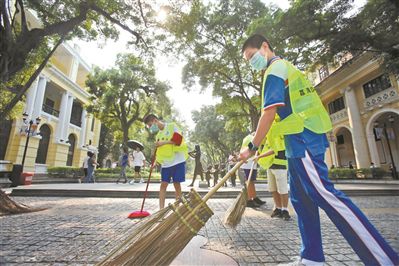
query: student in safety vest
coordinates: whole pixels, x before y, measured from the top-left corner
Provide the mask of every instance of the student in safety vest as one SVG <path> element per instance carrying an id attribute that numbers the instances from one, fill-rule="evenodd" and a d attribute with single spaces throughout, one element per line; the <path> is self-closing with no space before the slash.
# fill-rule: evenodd
<path id="1" fill-rule="evenodd" d="M 298 224 L 302 240 L 302 245 L 299 264 L 310 265 L 322 265 L 325 260 L 322 243 L 319 214 L 319 207 L 323 209 L 345 238 L 363 262 L 367 265 L 399 265 L 399 256 L 375 228 L 361 211 L 344 193 L 335 189 L 333 184 L 328 178 L 328 169 L 324 161 L 324 154 L 329 144 L 325 133 L 329 132 L 332 127 L 329 116 L 311 82 L 296 68 L 290 63 L 275 55 L 267 39 L 261 35 L 255 34 L 247 39 L 244 43 L 242 49 L 244 57 L 255 71 L 264 71 L 262 94 L 262 106 L 263 112 L 259 120 L 257 129 L 253 141 L 240 153 L 240 159 L 245 160 L 252 156 L 258 148 L 270 129 L 277 112 L 285 126 L 278 128 L 278 134 L 284 135 L 288 169 L 291 201 L 298 217 Z"/>
<path id="2" fill-rule="evenodd" d="M 287 162 L 285 152 L 284 136 L 272 134 L 272 129 L 267 136 L 266 141 L 259 155 L 255 159 L 263 169 L 267 169 L 268 187 L 272 195 L 275 207 L 271 215 L 272 218 L 281 218 L 286 221 L 291 219 L 288 209 L 288 191 L 287 168 Z M 275 119 L 279 119 L 277 115 Z"/>
<path id="3" fill-rule="evenodd" d="M 161 183 L 159 197 L 160 209 L 164 209 L 166 191 L 168 184 L 172 181 L 175 188 L 176 200 L 181 196 L 181 187 L 180 183 L 185 181 L 186 163 L 188 156 L 188 149 L 185 143 L 181 132 L 175 123 L 167 123 L 159 120 L 155 114 L 148 114 L 143 120 L 151 134 L 156 134 L 156 142 L 155 144 L 157 148 L 156 156 L 156 160 L 161 166 Z"/>
<path id="4" fill-rule="evenodd" d="M 256 194 L 256 190 L 254 181 L 256 181 L 257 175 L 257 169 L 258 165 L 257 161 L 252 158 L 250 158 L 240 167 L 244 172 L 245 180 L 249 180 L 247 184 L 247 190 L 248 196 L 247 207 L 255 208 L 260 207 L 260 206 L 265 204 L 266 202 L 261 200 Z M 241 150 L 246 148 L 248 144 L 248 143 L 252 141 L 254 132 L 244 137 L 241 148 Z M 251 178 L 250 177 L 251 170 L 253 167 Z"/>

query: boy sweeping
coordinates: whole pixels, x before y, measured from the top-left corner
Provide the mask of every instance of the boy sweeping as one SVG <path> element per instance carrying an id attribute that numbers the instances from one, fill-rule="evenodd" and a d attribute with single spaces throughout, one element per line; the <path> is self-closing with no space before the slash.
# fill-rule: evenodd
<path id="1" fill-rule="evenodd" d="M 157 147 L 156 160 L 161 166 L 161 183 L 159 197 L 160 209 L 164 209 L 167 185 L 172 181 L 175 188 L 176 201 L 181 195 L 181 187 L 180 183 L 185 181 L 186 164 L 186 160 L 188 157 L 188 149 L 185 143 L 181 132 L 175 123 L 167 123 L 159 120 L 157 116 L 153 114 L 148 114 L 143 120 L 151 134 L 156 134 L 156 141 L 155 146 Z"/>
<path id="2" fill-rule="evenodd" d="M 285 138 L 286 155 L 288 159 L 288 168 L 291 196 L 291 200 L 298 217 L 298 224 L 302 240 L 301 254 L 297 265 L 322 265 L 325 260 L 322 243 L 319 214 L 319 207 L 323 209 L 363 262 L 368 265 L 399 265 L 399 257 L 356 205 L 343 193 L 335 188 L 328 178 L 328 169 L 324 161 L 324 154 L 328 145 L 326 134 L 332 127 L 330 119 L 317 93 L 311 84 L 301 72 L 288 62 L 275 55 L 267 39 L 261 35 L 255 34 L 246 40 L 242 48 L 244 57 L 255 71 L 264 71 L 262 94 L 263 109 L 253 141 L 240 153 L 240 159 L 246 160 L 253 155 L 258 148 L 270 129 L 276 114 L 284 121 L 292 122 L 291 126 L 282 127 L 281 130 Z"/>

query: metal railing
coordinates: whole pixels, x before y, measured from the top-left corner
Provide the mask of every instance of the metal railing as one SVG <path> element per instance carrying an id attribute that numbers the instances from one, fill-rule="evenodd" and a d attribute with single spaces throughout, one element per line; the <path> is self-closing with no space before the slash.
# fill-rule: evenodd
<path id="1" fill-rule="evenodd" d="M 50 106 L 49 106 L 45 104 L 43 104 L 42 109 L 45 112 L 53 116 L 58 117 L 59 117 L 59 113 L 61 113 L 57 110 L 56 110 Z"/>

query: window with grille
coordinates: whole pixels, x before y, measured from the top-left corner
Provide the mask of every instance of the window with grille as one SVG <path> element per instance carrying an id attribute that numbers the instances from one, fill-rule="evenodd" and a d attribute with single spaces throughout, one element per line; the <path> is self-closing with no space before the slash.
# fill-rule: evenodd
<path id="1" fill-rule="evenodd" d="M 328 77 L 329 75 L 328 67 L 326 65 L 322 66 L 319 70 L 319 74 L 320 80 L 321 81 Z"/>
<path id="2" fill-rule="evenodd" d="M 339 98 L 333 101 L 328 104 L 329 113 L 332 114 L 344 109 L 345 107 L 344 98 L 342 97 Z"/>
<path id="3" fill-rule="evenodd" d="M 384 74 L 368 82 L 363 85 L 364 95 L 365 93 L 365 98 L 367 98 L 380 92 L 391 87 L 391 82 L 390 82 L 388 74 Z"/>

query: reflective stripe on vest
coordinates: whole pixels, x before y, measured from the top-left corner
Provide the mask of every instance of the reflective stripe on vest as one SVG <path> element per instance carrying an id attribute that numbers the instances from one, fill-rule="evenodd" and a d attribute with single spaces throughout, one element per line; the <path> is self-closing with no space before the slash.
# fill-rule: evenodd
<path id="1" fill-rule="evenodd" d="M 288 71 L 288 80 L 290 100 L 292 110 L 292 114 L 276 124 L 276 134 L 280 133 L 286 135 L 300 133 L 306 128 L 316 133 L 320 134 L 325 133 L 331 130 L 332 126 L 330 118 L 316 91 L 308 79 L 304 76 L 305 75 L 290 63 L 282 59 L 277 59 L 271 63 L 264 73 L 262 93 L 262 111 L 264 104 L 264 89 L 267 77 L 271 70 L 272 63 L 282 60 L 286 64 Z"/>

